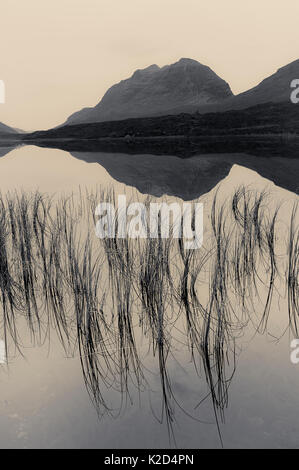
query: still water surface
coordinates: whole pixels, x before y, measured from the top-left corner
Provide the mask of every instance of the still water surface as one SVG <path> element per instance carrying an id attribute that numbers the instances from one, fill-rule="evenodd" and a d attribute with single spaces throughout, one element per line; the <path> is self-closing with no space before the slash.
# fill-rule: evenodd
<path id="1" fill-rule="evenodd" d="M 227 366 L 228 391 L 221 414 L 216 416 L 200 355 L 194 360 L 184 333 L 185 327 L 184 318 L 176 317 L 172 324 L 167 325 L 168 345 L 164 366 L 167 370 L 166 390 L 158 351 L 153 352 L 148 336 L 142 333 L 138 321 L 134 318 L 135 340 L 145 379 L 139 387 L 134 376 L 130 377 L 128 390 L 122 389 L 119 382 L 113 382 L 107 377 L 100 385 L 108 410 L 97 409 L 86 389 L 77 344 L 66 353 L 53 326 L 43 331 L 42 337 L 35 339 L 22 318 L 18 319 L 19 351 L 12 339 L 8 339 L 8 365 L 0 365 L 0 448 L 165 448 L 176 445 L 181 448 L 217 448 L 223 446 L 227 448 L 286 448 L 299 446 L 299 366 L 290 362 L 290 341 L 295 337 L 288 327 L 287 294 L 282 282 L 281 292 L 274 292 L 266 331 L 262 334 L 256 332 L 256 322 L 250 321 L 234 335 L 235 349 L 231 356 L 235 361 L 235 374 L 231 377 L 233 365 Z M 265 177 L 281 168 L 281 186 L 293 192 L 283 191 L 283 198 L 294 201 L 295 183 L 291 174 L 299 170 L 297 160 L 289 159 L 288 169 L 278 156 L 271 162 L 257 162 L 257 157 L 245 155 L 203 155 L 184 160 L 175 157 L 165 156 L 80 153 L 71 154 L 65 151 L 28 146 L 1 153 L 0 165 L 1 193 L 21 189 L 28 193 L 37 189 L 51 196 L 78 192 L 79 187 L 91 190 L 99 185 L 103 188 L 114 188 L 116 193 L 135 194 L 133 187 L 144 193 L 159 197 L 165 194 L 186 200 L 192 200 L 209 192 L 228 174 L 234 162 L 245 167 L 226 182 L 227 187 L 236 188 L 238 183 L 249 184 L 252 189 L 260 177 L 245 168 L 259 166 L 260 174 Z M 167 419 L 167 399 L 171 408 L 171 420 Z M 253 303 L 259 309 L 259 298 L 254 298 Z M 114 355 L 115 344 L 111 344 L 111 354 Z M 251 311 L 253 318 L 257 312 Z"/>

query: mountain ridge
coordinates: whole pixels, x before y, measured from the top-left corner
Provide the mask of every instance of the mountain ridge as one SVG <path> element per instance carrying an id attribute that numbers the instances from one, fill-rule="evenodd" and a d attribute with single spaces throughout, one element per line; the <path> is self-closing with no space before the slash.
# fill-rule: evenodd
<path id="1" fill-rule="evenodd" d="M 233 94 L 228 83 L 217 75 L 211 68 L 193 59 L 183 58 L 176 63 L 160 67 L 155 64 L 136 70 L 131 77 L 111 86 L 100 101 L 93 107 L 83 109 L 72 114 L 63 125 L 69 125 L 122 120 L 141 117 L 152 117 L 178 114 L 183 113 L 202 113 L 221 112 L 249 108 L 256 105 L 273 102 L 273 103 L 289 101 L 291 92 L 290 85 L 292 79 L 299 78 L 299 59 L 281 67 L 271 75 L 252 88 L 237 95 Z M 161 102 L 160 86 L 166 88 L 175 85 L 171 77 L 166 77 L 179 69 L 180 87 L 181 95 L 177 102 L 168 98 L 167 91 L 164 95 L 165 100 Z M 206 80 L 205 86 L 200 79 L 200 88 L 193 87 L 196 73 L 200 73 Z M 158 93 L 148 87 L 149 83 L 157 81 Z M 130 88 L 133 83 L 133 103 L 132 105 Z M 120 99 L 119 90 L 125 94 L 125 100 Z M 143 95 L 148 94 L 148 101 Z M 159 106 L 152 105 L 159 102 Z M 166 80 L 165 85 L 160 83 Z M 184 95 L 184 89 L 188 90 Z"/>
<path id="2" fill-rule="evenodd" d="M 79 123 L 113 121 L 123 119 L 171 114 L 171 110 L 187 105 L 200 107 L 207 104 L 218 103 L 233 95 L 228 83 L 218 76 L 211 68 L 192 59 L 183 58 L 173 64 L 158 67 L 155 63 L 146 68 L 136 70 L 131 77 L 111 86 L 97 105 L 91 108 L 85 108 L 71 115 L 64 124 L 66 125 Z"/>

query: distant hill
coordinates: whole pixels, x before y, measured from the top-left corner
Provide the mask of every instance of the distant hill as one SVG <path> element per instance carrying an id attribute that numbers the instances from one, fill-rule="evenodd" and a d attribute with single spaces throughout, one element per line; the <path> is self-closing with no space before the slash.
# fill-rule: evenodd
<path id="1" fill-rule="evenodd" d="M 163 115 L 181 112 L 187 105 L 199 109 L 204 106 L 219 103 L 233 95 L 229 85 L 208 67 L 194 60 L 184 58 L 173 64 L 161 68 L 156 65 L 152 65 L 142 70 L 138 70 L 129 78 L 120 82 L 109 89 L 99 103 L 93 108 L 85 108 L 69 117 L 65 124 L 71 124 L 110 121 L 131 118 Z"/>
<path id="2" fill-rule="evenodd" d="M 0 122 L 0 136 L 16 134 L 18 134 L 18 132 L 14 129 Z"/>

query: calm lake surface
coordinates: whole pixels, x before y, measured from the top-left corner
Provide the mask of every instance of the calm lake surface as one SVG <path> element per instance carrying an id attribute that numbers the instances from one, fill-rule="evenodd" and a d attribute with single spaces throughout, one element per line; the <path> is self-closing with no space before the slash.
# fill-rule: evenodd
<path id="1" fill-rule="evenodd" d="M 226 354 L 231 358 L 221 371 L 227 379 L 227 387 L 222 393 L 222 400 L 216 412 L 200 353 L 192 353 L 185 332 L 185 317 L 172 315 L 172 305 L 167 305 L 167 346 L 164 350 L 152 348 L 149 333 L 142 330 L 138 321 L 138 310 L 132 319 L 136 345 L 144 378 L 140 384 L 131 372 L 125 383 L 115 377 L 121 374 L 116 342 L 107 346 L 112 358 L 113 368 L 98 385 L 107 409 L 99 408 L 86 384 L 77 342 L 66 351 L 53 324 L 45 325 L 40 335 L 33 335 L 25 320 L 26 314 L 18 318 L 18 338 L 7 338 L 8 364 L 0 364 L 0 448 L 165 448 L 177 446 L 181 448 L 284 448 L 299 447 L 299 365 L 292 364 L 290 342 L 296 335 L 289 328 L 289 318 L 286 289 L 282 275 L 272 295 L 268 324 L 263 333 L 257 332 L 258 314 L 261 299 L 255 294 L 251 304 L 256 306 L 245 326 L 232 333 L 234 349 L 228 347 Z M 286 200 L 296 200 L 299 160 L 277 156 L 273 159 L 240 154 L 204 155 L 183 159 L 173 156 L 111 154 L 91 152 L 75 152 L 26 146 L 13 149 L 1 149 L 0 176 L 2 196 L 17 189 L 28 194 L 36 190 L 51 197 L 64 196 L 100 186 L 133 197 L 136 191 L 156 197 L 166 194 L 174 200 L 189 201 L 208 194 L 220 181 L 227 177 L 233 165 L 238 164 L 232 178 L 225 183 L 234 190 L 239 183 L 255 188 L 255 170 L 262 177 L 273 181 L 284 189 L 283 194 Z M 4 339 L 4 316 L 2 316 L 0 338 Z M 72 312 L 70 308 L 69 319 L 72 323 Z"/>

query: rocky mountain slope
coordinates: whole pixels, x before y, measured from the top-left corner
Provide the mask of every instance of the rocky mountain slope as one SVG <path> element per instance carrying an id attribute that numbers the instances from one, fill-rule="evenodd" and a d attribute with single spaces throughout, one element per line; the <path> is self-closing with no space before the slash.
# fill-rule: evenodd
<path id="1" fill-rule="evenodd" d="M 290 98 L 292 90 L 290 86 L 292 81 L 295 79 L 299 79 L 299 59 L 281 68 L 275 73 L 265 79 L 255 87 L 245 92 L 230 98 L 219 107 L 220 110 L 239 109 L 245 109 L 257 105 L 271 102 L 272 103 L 290 102 Z"/>
<path id="2" fill-rule="evenodd" d="M 0 122 L 0 136 L 4 135 L 13 134 L 17 134 L 17 131 L 10 127 Z"/>
<path id="3" fill-rule="evenodd" d="M 65 124 L 71 124 L 108 121 L 139 117 L 155 116 L 171 114 L 176 114 L 186 107 L 193 107 L 200 109 L 208 105 L 219 103 L 232 96 L 232 92 L 228 84 L 218 76 L 208 67 L 194 60 L 184 58 L 173 64 L 160 68 L 155 64 L 142 70 L 138 70 L 128 79 L 122 81 L 110 88 L 99 103 L 93 108 L 86 108 L 70 116 Z"/>

